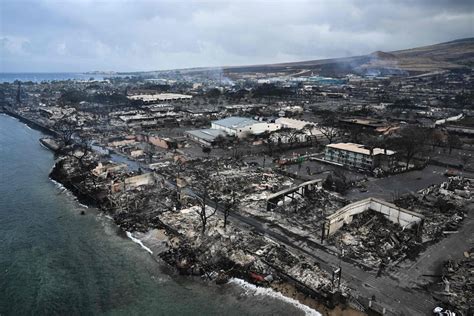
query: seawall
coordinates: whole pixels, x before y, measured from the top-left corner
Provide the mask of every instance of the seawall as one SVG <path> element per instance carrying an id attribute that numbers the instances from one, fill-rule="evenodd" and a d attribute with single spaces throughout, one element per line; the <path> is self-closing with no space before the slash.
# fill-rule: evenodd
<path id="1" fill-rule="evenodd" d="M 15 118 L 19 120 L 21 122 L 29 126 L 30 127 L 49 135 L 57 137 L 58 133 L 51 129 L 22 115 L 10 110 L 5 107 L 3 107 L 0 112 Z"/>

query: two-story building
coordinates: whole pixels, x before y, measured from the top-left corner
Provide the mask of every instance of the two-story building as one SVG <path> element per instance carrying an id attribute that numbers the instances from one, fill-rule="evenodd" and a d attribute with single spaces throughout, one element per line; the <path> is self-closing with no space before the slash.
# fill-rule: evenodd
<path id="1" fill-rule="evenodd" d="M 368 148 L 364 145 L 351 143 L 335 143 L 326 145 L 324 159 L 329 162 L 335 163 L 346 167 L 366 170 L 370 171 L 379 168 L 389 171 L 393 169 L 395 162 L 395 152 L 391 150 L 376 148 Z"/>

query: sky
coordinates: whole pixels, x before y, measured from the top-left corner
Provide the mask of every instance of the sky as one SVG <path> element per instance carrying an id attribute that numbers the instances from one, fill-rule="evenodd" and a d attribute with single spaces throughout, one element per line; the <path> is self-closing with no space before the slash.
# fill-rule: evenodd
<path id="1" fill-rule="evenodd" d="M 474 36 L 474 1 L 470 0 L 301 0 L 221 0 L 196 1 L 188 0 L 0 0 L 0 72 L 76 72 L 100 70 L 127 71 L 144 71 L 209 66 L 245 65 L 308 60 L 366 54 L 377 50 L 388 51 L 426 45 Z"/>

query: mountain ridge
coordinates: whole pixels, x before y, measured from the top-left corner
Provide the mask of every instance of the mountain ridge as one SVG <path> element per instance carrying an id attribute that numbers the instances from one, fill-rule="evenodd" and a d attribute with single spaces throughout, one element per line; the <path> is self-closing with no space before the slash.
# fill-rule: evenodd
<path id="1" fill-rule="evenodd" d="M 371 72 L 383 74 L 417 74 L 435 71 L 468 68 L 474 66 L 474 38 L 465 38 L 446 42 L 406 49 L 386 52 L 379 50 L 369 54 L 356 56 L 324 59 L 285 63 L 268 64 L 245 66 L 223 67 L 225 73 L 261 71 L 265 68 L 269 71 L 282 71 L 291 72 L 288 70 L 301 71 L 306 68 L 324 75 L 343 75 L 349 73 L 354 73 L 367 74 L 367 72 Z"/>
<path id="2" fill-rule="evenodd" d="M 414 75 L 437 71 L 463 69 L 469 69 L 474 67 L 474 37 L 471 37 L 417 47 L 386 52 L 379 50 L 363 55 L 352 56 L 290 62 L 233 66 L 209 67 L 198 67 L 155 71 L 125 72 L 120 74 L 157 74 L 172 71 L 178 71 L 182 73 L 194 73 L 218 71 L 222 71 L 226 77 L 237 78 L 246 73 L 258 73 L 267 74 L 278 73 L 279 75 L 300 76 L 308 75 L 313 73 L 325 76 L 343 76 L 350 73 L 364 75 Z"/>

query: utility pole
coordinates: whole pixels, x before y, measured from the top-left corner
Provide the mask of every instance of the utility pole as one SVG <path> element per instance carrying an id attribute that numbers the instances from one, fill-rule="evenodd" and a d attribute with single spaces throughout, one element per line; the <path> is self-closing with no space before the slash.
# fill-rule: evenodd
<path id="1" fill-rule="evenodd" d="M 340 287 L 341 282 L 342 270 L 340 266 L 339 267 L 333 270 L 332 275 L 332 282 L 333 290 L 335 287 L 336 282 L 337 284 L 337 289 L 341 288 Z"/>

